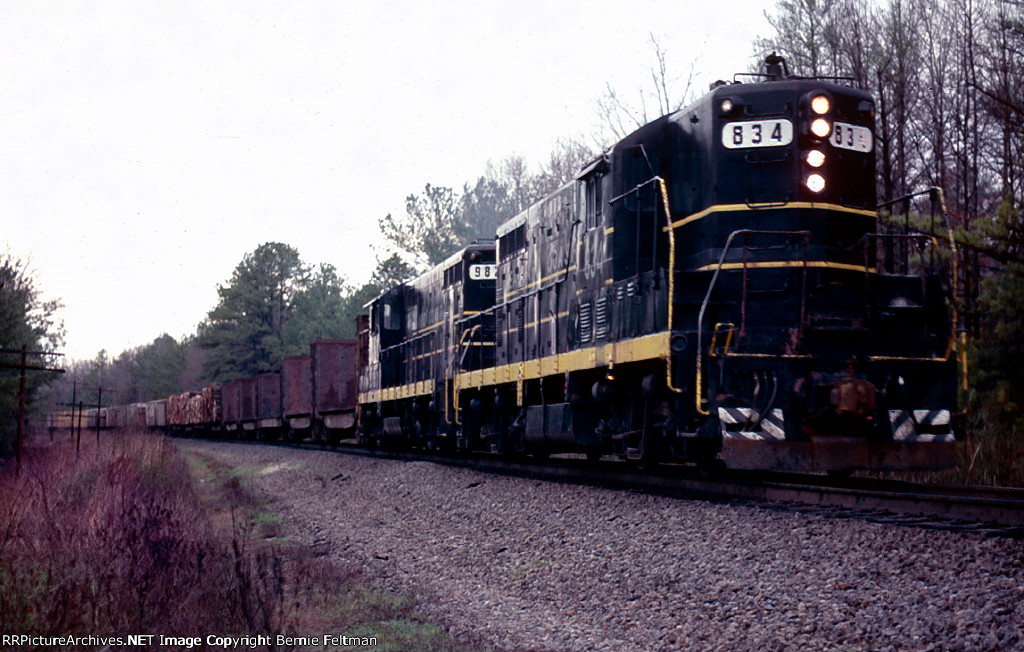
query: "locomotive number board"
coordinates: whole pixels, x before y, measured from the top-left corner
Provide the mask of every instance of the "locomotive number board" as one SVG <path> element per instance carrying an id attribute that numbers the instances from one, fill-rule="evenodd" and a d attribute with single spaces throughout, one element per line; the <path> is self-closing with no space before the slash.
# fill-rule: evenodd
<path id="1" fill-rule="evenodd" d="M 733 122 L 724 124 L 722 132 L 722 143 L 725 148 L 732 149 L 781 146 L 788 145 L 793 141 L 793 125 L 791 121 L 784 119 L 770 119 L 755 121 Z"/>
<path id="2" fill-rule="evenodd" d="M 872 151 L 873 143 L 872 134 L 869 128 L 836 121 L 834 124 L 834 132 L 830 140 L 833 146 L 840 148 L 847 149 L 859 152 L 868 153 Z"/>
<path id="3" fill-rule="evenodd" d="M 469 266 L 469 276 L 471 280 L 494 280 L 497 276 L 497 266 L 494 264 L 477 264 Z"/>

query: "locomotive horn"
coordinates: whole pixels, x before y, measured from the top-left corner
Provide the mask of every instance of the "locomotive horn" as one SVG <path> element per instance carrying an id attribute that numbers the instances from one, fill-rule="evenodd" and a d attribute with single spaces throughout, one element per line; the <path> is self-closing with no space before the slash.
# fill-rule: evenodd
<path id="1" fill-rule="evenodd" d="M 788 68 L 784 58 L 773 52 L 765 58 L 765 67 L 767 76 L 777 80 L 789 77 Z"/>

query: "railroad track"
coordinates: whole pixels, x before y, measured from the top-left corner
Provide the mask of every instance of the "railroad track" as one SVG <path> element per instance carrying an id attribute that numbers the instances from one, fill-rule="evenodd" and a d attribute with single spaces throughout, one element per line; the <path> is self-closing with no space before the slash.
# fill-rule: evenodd
<path id="1" fill-rule="evenodd" d="M 394 460 L 425 461 L 483 472 L 658 493 L 696 499 L 744 501 L 762 508 L 819 513 L 838 518 L 856 518 L 889 524 L 978 533 L 1024 539 L 1024 488 L 937 485 L 866 478 L 834 478 L 828 476 L 757 472 L 727 472 L 709 477 L 703 476 L 690 466 L 668 465 L 642 472 L 616 460 L 588 461 L 581 456 L 554 456 L 550 459 L 508 458 L 487 454 L 462 454 L 415 450 L 372 450 L 343 443 L 330 450 L 316 444 L 235 440 L 240 443 L 317 449 Z"/>

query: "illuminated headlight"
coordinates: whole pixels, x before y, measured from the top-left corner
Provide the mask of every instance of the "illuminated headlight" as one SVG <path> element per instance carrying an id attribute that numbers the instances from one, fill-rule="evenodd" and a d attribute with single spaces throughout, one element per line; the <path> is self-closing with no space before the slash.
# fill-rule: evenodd
<path id="1" fill-rule="evenodd" d="M 806 161 L 810 167 L 817 168 L 821 167 L 825 161 L 825 154 L 819 150 L 811 150 L 807 152 Z"/>
<path id="2" fill-rule="evenodd" d="M 821 174 L 813 173 L 807 177 L 806 182 L 808 189 L 815 193 L 819 193 L 822 192 L 825 186 L 825 179 Z"/>
<path id="3" fill-rule="evenodd" d="M 828 120 L 821 118 L 817 118 L 811 124 L 810 129 L 813 134 L 819 138 L 824 139 L 831 133 L 831 125 Z"/>
<path id="4" fill-rule="evenodd" d="M 830 102 L 827 96 L 821 95 L 816 95 L 811 101 L 811 108 L 814 113 L 818 115 L 824 115 L 828 113 L 830 109 Z"/>
<path id="5" fill-rule="evenodd" d="M 721 104 L 721 113 L 728 113 L 732 111 L 734 107 L 733 102 L 729 99 L 724 99 Z"/>

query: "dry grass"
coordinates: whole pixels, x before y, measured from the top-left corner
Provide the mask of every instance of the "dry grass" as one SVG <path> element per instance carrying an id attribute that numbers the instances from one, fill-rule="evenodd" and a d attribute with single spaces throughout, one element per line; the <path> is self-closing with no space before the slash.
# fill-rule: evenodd
<path id="1" fill-rule="evenodd" d="M 20 477 L 7 468 L 0 478 L 0 613 L 4 613 L 5 633 L 30 633 L 40 635 L 159 632 L 169 636 L 194 636 L 197 631 L 273 633 L 285 625 L 280 560 L 264 555 L 247 553 L 240 527 L 227 547 L 212 529 L 192 488 L 188 468 L 169 443 L 158 437 L 134 435 L 100 447 L 87 446 L 77 460 L 73 446 L 61 445 L 28 451 Z"/>
<path id="2" fill-rule="evenodd" d="M 264 502 L 247 491 L 240 473 L 206 459 L 186 459 L 164 437 L 136 434 L 84 444 L 79 456 L 71 442 L 27 450 L 19 476 L 10 463 L 0 471 L 0 633 L 46 636 L 156 634 L 165 636 L 230 635 L 321 635 L 327 633 L 378 638 L 377 650 L 449 650 L 458 649 L 443 630 L 418 618 L 413 598 L 366 586 L 357 573 L 332 563 L 319 551 L 288 544 L 281 523 Z"/>
<path id="3" fill-rule="evenodd" d="M 976 408 L 969 416 L 966 439 L 958 444 L 958 463 L 956 469 L 947 473 L 944 479 L 951 483 L 962 484 L 1024 487 L 1024 420 L 1018 416 L 1003 413 L 997 404 L 984 408 Z"/>

